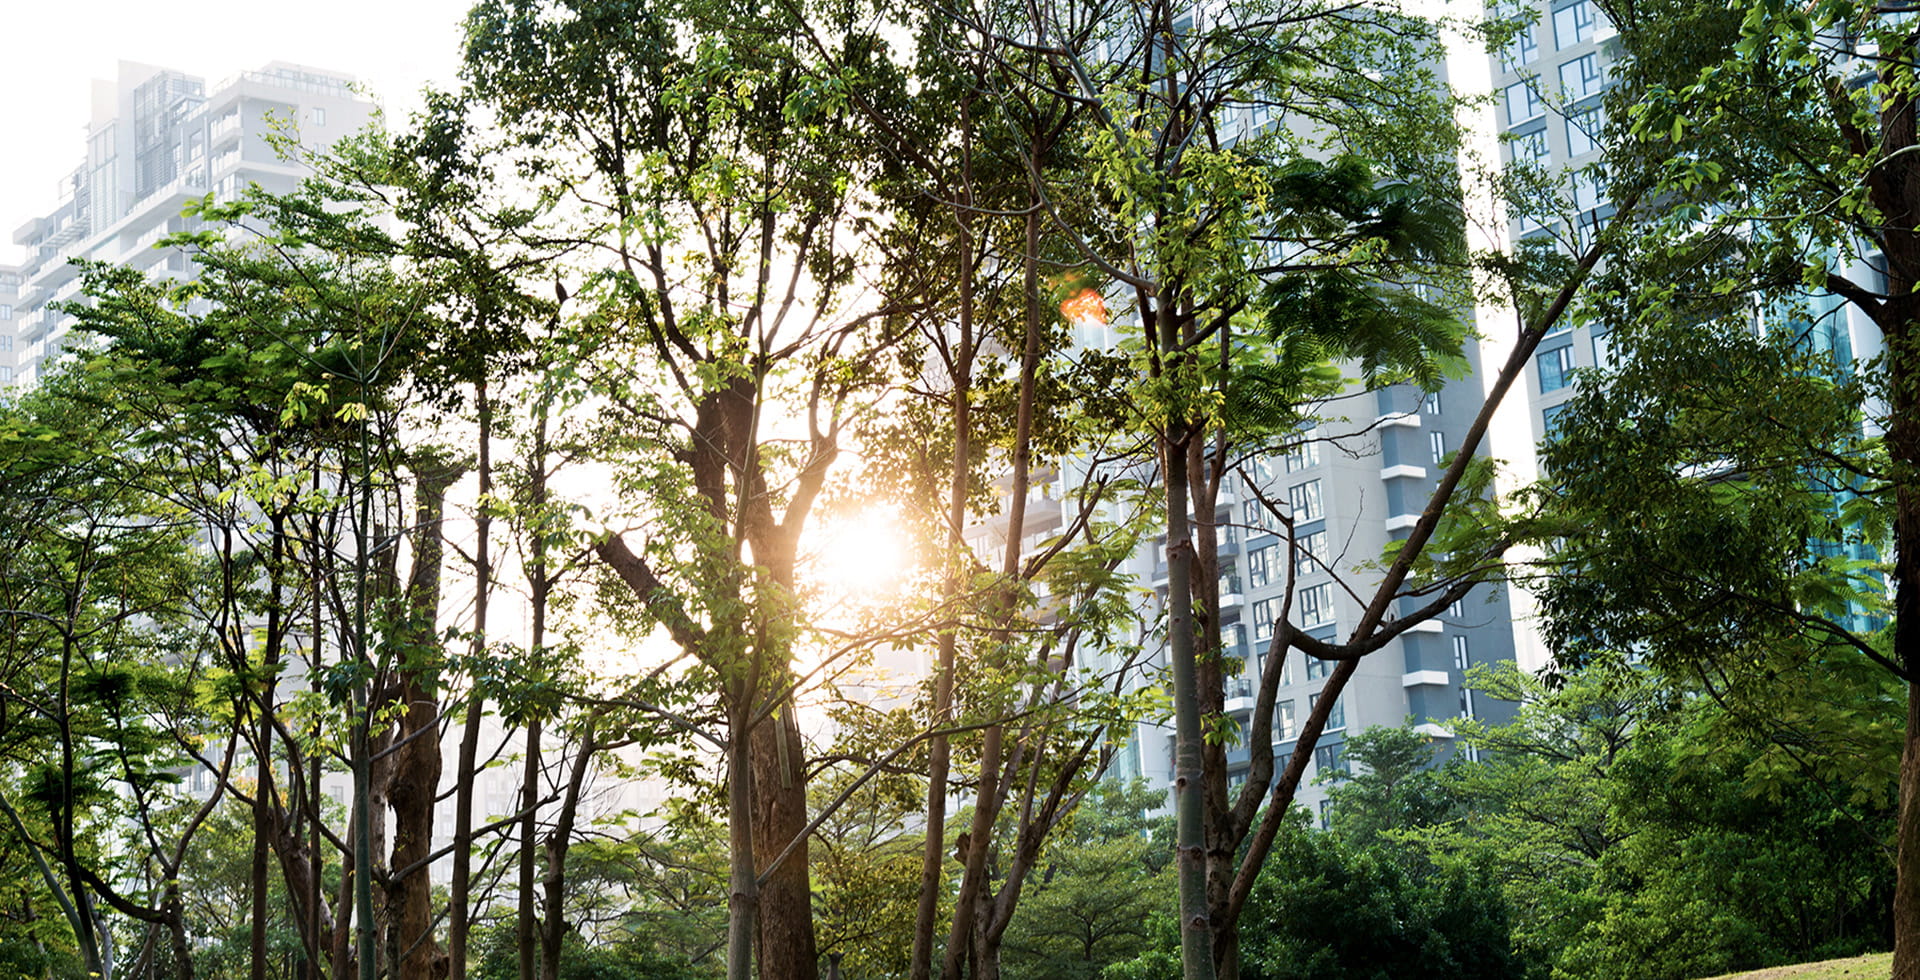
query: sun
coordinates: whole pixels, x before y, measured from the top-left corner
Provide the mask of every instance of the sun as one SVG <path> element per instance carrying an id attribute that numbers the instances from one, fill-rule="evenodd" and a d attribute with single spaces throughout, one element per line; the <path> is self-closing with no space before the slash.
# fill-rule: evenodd
<path id="1" fill-rule="evenodd" d="M 871 602 L 896 592 L 910 570 L 911 554 L 906 532 L 892 511 L 876 506 L 837 515 L 823 523 L 809 553 L 808 576 L 826 601 L 843 600 Z"/>

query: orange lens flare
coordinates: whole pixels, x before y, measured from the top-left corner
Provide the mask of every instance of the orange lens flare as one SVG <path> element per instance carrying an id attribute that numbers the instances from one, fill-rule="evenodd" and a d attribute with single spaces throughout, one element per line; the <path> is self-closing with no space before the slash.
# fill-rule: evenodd
<path id="1" fill-rule="evenodd" d="M 1108 316 L 1103 297 L 1096 289 L 1087 288 L 1061 303 L 1060 310 L 1063 316 L 1073 322 L 1105 325 L 1108 321 Z"/>

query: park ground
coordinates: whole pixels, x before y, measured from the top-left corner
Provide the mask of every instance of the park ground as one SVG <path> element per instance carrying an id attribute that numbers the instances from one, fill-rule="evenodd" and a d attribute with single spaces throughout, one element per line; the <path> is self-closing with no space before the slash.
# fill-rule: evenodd
<path id="1" fill-rule="evenodd" d="M 1775 967 L 1738 974 L 1728 974 L 1712 980 L 1838 980 L 1843 977 L 1849 980 L 1860 980 L 1884 978 L 1890 975 L 1892 954 L 1890 952 L 1817 962 Z"/>

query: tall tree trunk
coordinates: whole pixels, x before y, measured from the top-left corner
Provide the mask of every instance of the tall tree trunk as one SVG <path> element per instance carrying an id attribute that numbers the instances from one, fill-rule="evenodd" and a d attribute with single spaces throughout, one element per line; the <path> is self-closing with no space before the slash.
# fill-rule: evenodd
<path id="1" fill-rule="evenodd" d="M 536 980 L 540 948 L 537 911 L 538 897 L 535 890 L 538 823 L 536 814 L 539 792 L 542 722 L 537 716 L 527 721 L 522 766 L 520 841 L 518 857 L 516 939 L 519 949 L 518 965 L 520 980 Z M 531 649 L 539 650 L 537 641 Z"/>
<path id="2" fill-rule="evenodd" d="M 752 980 L 757 933 L 757 916 L 760 894 L 755 875 L 754 832 L 754 768 L 748 737 L 751 712 L 742 699 L 737 699 L 729 729 L 728 751 L 729 895 L 729 926 L 727 949 L 727 980 Z"/>
<path id="3" fill-rule="evenodd" d="M 553 827 L 545 842 L 546 872 L 544 883 L 546 916 L 541 935 L 543 980 L 558 980 L 564 936 L 569 926 L 565 917 L 566 862 L 577 820 L 579 807 L 595 755 L 601 749 L 597 739 L 597 713 L 588 717 L 579 736 L 579 745 Z"/>
<path id="4" fill-rule="evenodd" d="M 805 832 L 808 822 L 803 746 L 786 691 L 794 681 L 781 660 L 770 687 L 783 693 L 781 706 L 747 733 L 752 777 L 752 869 L 767 868 L 797 839 L 799 845 L 758 887 L 756 910 L 760 980 L 818 980 L 818 955 L 812 922 L 811 897 Z"/>
<path id="5" fill-rule="evenodd" d="M 1894 658 L 1906 673 L 1909 699 L 1898 795 L 1896 877 L 1893 924 L 1895 952 L 1892 974 L 1895 980 L 1920 980 L 1920 321 L 1920 300 L 1914 289 L 1920 282 L 1920 170 L 1912 156 L 1920 141 L 1914 113 L 1920 109 L 1905 69 L 1917 47 L 1911 34 L 1900 56 L 1881 69 L 1880 156 L 1866 182 L 1883 220 L 1887 294 L 1875 317 L 1887 345 L 1889 415 L 1886 443 L 1894 470 Z"/>
<path id="6" fill-rule="evenodd" d="M 524 947 L 538 940 L 540 955 L 538 980 L 557 980 L 562 940 L 566 929 L 564 898 L 566 874 L 565 861 L 586 767 L 593 749 L 594 725 L 589 719 L 581 748 L 581 760 L 561 804 L 554 832 L 545 846 L 544 917 L 537 928 L 523 917 L 520 939 Z M 527 577 L 531 620 L 529 638 L 531 655 L 540 663 L 546 659 L 547 618 L 554 579 L 550 570 L 547 524 L 550 500 L 547 481 L 549 421 L 544 403 L 537 409 L 527 471 L 529 506 L 533 521 L 528 546 Z M 530 810 L 524 830 L 522 846 L 530 855 L 537 827 L 523 789 L 523 805 Z M 538 759 L 540 732 L 537 723 L 528 728 L 528 759 Z M 522 888 L 531 890 L 531 864 L 522 863 Z M 523 957 L 523 976 L 527 960 Z"/>
<path id="7" fill-rule="evenodd" d="M 432 884 L 426 859 L 431 854 L 435 804 L 442 771 L 439 729 L 438 672 L 443 653 L 436 634 L 440 611 L 446 490 L 460 475 L 459 467 L 434 461 L 417 473 L 414 564 L 406 594 L 407 627 L 402 636 L 399 695 L 404 705 L 390 761 L 385 795 L 393 811 L 393 847 L 388 866 L 394 877 L 388 884 L 389 926 L 393 934 L 394 962 L 398 980 L 433 980 L 441 972 L 443 955 L 434 937 Z"/>
<path id="8" fill-rule="evenodd" d="M 949 563 L 942 589 L 944 602 L 951 606 L 958 598 L 968 577 L 964 565 L 969 555 L 963 538 L 970 487 L 972 370 L 974 359 L 974 283 L 970 167 L 965 167 L 959 203 L 954 209 L 957 251 L 954 261 L 958 293 L 957 327 L 959 335 L 948 356 L 953 388 L 950 398 L 953 428 L 946 539 L 956 554 Z M 920 888 L 910 960 L 910 980 L 930 980 L 935 932 L 941 897 L 947 890 L 945 828 L 951 752 L 950 738 L 941 731 L 951 725 L 957 635 L 951 630 L 942 630 L 937 638 L 934 699 L 929 725 L 936 731 L 929 741 L 929 772 Z M 970 114 L 965 100 L 960 107 L 963 142 L 971 146 Z"/>
<path id="9" fill-rule="evenodd" d="M 484 712 L 484 700 L 470 677 L 457 760 L 451 880 L 448 888 L 448 980 L 465 980 L 470 920 L 473 830 L 473 798 L 480 736 Z M 479 482 L 483 505 L 477 511 L 475 567 L 475 631 L 470 653 L 477 660 L 486 653 L 488 604 L 491 587 L 490 537 L 491 517 L 483 501 L 492 492 L 490 448 L 492 429 L 492 407 L 485 377 L 475 385 L 480 428 L 479 448 Z"/>
<path id="10" fill-rule="evenodd" d="M 1183 980 L 1210 980 L 1215 975 L 1207 891 L 1207 867 L 1204 828 L 1203 750 L 1192 605 L 1193 546 L 1188 523 L 1188 441 L 1193 438 L 1181 413 L 1172 413 L 1161 440 L 1166 505 L 1169 596 L 1166 624 L 1174 685 L 1175 737 L 1174 805 L 1176 821 L 1176 864 L 1179 889 L 1179 917 Z M 1173 338 L 1162 335 L 1162 350 L 1174 350 Z M 1170 322 L 1161 330 L 1172 331 Z"/>
<path id="11" fill-rule="evenodd" d="M 281 596 L 287 514 L 277 511 L 269 516 L 270 556 L 267 572 L 269 583 L 266 638 L 260 669 L 261 685 L 255 701 L 259 712 L 256 728 L 256 768 L 253 813 L 253 836 L 249 878 L 250 902 L 250 980 L 265 980 L 268 964 L 267 944 L 270 829 L 273 819 L 268 811 L 282 808 L 274 787 L 271 748 L 275 742 L 272 722 L 281 631 L 283 627 Z M 235 652 L 244 658 L 245 650 Z"/>

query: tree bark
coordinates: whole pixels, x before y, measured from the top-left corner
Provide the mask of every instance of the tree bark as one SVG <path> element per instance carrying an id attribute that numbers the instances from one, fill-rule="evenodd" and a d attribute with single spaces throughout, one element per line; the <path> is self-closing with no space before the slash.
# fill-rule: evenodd
<path id="1" fill-rule="evenodd" d="M 1882 244 L 1887 272 L 1887 297 L 1872 313 L 1886 341 L 1889 408 L 1886 442 L 1894 473 L 1894 659 L 1906 673 L 1909 700 L 1898 791 L 1896 881 L 1893 916 L 1895 948 L 1892 976 L 1897 980 L 1920 980 L 1920 322 L 1915 286 L 1920 283 L 1920 171 L 1911 155 L 1920 142 L 1914 113 L 1920 110 L 1909 79 L 1902 77 L 1908 57 L 1900 57 L 1881 71 L 1880 158 L 1867 176 L 1869 192 L 1884 223 Z M 1910 34 L 1902 54 L 1910 57 L 1916 49 Z"/>
<path id="2" fill-rule="evenodd" d="M 473 803 L 484 700 L 470 679 L 455 772 L 456 785 L 451 878 L 449 883 L 447 959 L 449 980 L 465 980 L 470 919 L 473 830 Z M 489 555 L 491 518 L 484 502 L 492 490 L 491 454 L 492 410 L 488 386 L 484 377 L 474 386 L 479 420 L 479 489 L 483 501 L 476 518 L 475 587 L 475 631 L 470 653 L 476 660 L 486 654 L 488 605 L 491 588 L 492 569 Z"/>
<path id="3" fill-rule="evenodd" d="M 955 264 L 958 293 L 957 328 L 960 335 L 948 358 L 953 385 L 951 408 L 954 428 L 949 483 L 947 542 L 958 553 L 951 561 L 943 586 L 943 600 L 951 605 L 961 593 L 966 578 L 961 564 L 967 560 L 961 529 L 965 526 L 970 485 L 972 372 L 974 356 L 973 248 L 971 239 L 970 178 L 963 176 L 960 205 L 954 208 L 957 251 Z M 929 771 L 921 879 L 910 960 L 910 980 L 930 980 L 935 930 L 941 897 L 946 891 L 945 823 L 951 754 L 948 735 L 934 734 L 929 743 Z M 937 639 L 934 698 L 930 724 L 937 732 L 951 724 L 957 636 L 952 630 L 942 630 Z M 971 142 L 966 103 L 960 107 L 964 141 Z"/>

